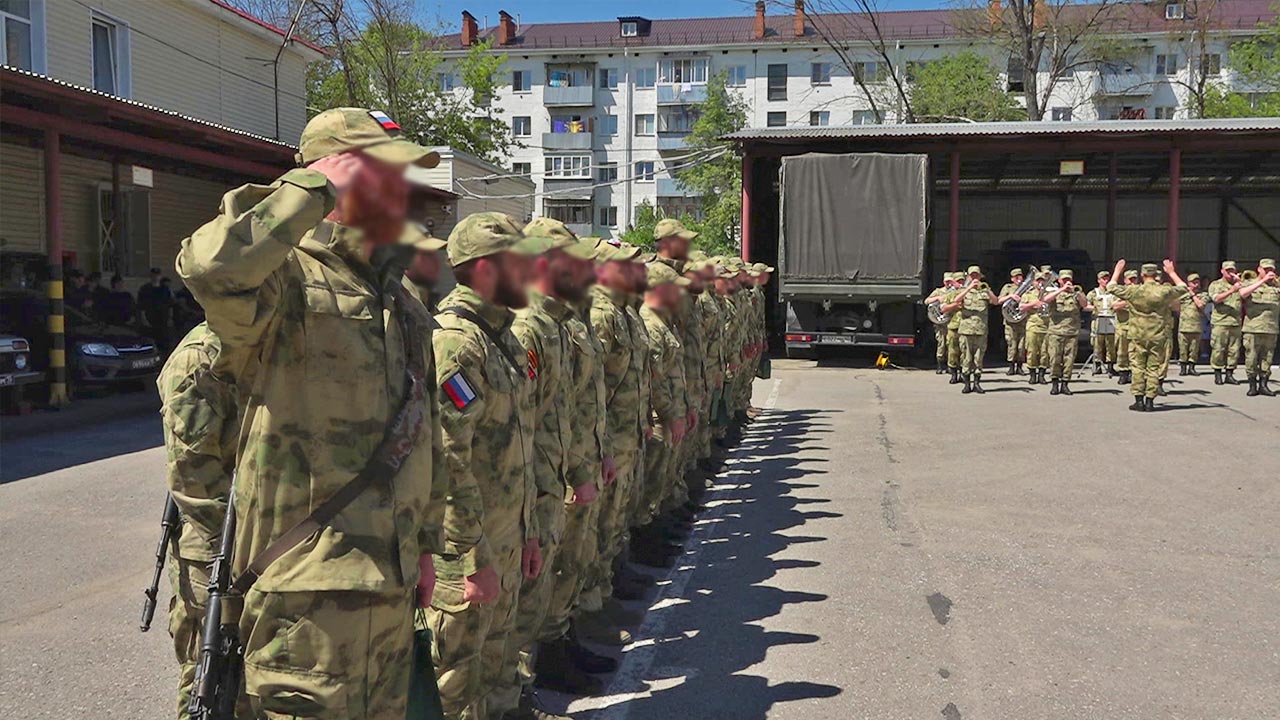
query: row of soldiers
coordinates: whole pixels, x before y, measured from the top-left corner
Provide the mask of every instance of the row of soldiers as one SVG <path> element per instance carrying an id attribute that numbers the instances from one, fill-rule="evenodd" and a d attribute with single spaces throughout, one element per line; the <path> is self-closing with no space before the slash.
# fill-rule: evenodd
<path id="1" fill-rule="evenodd" d="M 1234 374 L 1243 345 L 1249 396 L 1275 396 L 1269 385 L 1277 334 L 1280 329 L 1280 291 L 1274 259 L 1263 258 L 1255 269 L 1238 274 L 1234 260 L 1221 263 L 1221 276 L 1202 291 L 1200 275 L 1192 273 L 1183 282 L 1167 260 L 1164 267 L 1146 263 L 1141 269 L 1102 271 L 1097 274 L 1097 287 L 1085 294 L 1074 282 L 1072 269 L 1039 268 L 1028 283 L 1022 270 L 1015 267 L 998 295 L 983 281 L 980 267 L 971 265 L 966 273 L 945 273 L 943 285 L 933 290 L 924 302 L 935 305 L 946 321 L 935 325 L 938 374 L 950 371 L 952 383 L 964 383 L 964 392 L 982 393 L 981 378 L 989 312 L 992 307 L 1016 309 L 1003 314 L 1009 376 L 1021 374 L 1025 362 L 1031 384 L 1044 384 L 1049 373 L 1053 395 L 1069 395 L 1083 313 L 1091 313 L 1090 334 L 1095 376 L 1106 370 L 1130 387 L 1136 398 L 1131 410 L 1150 410 L 1156 397 L 1167 394 L 1164 387 L 1176 335 L 1181 375 L 1195 375 L 1206 314 L 1210 325 L 1210 359 L 1217 385 L 1240 384 Z M 1154 368 L 1146 366 L 1149 349 L 1158 338 L 1159 361 Z M 1161 293 L 1169 296 L 1162 307 L 1146 308 Z"/>
<path id="2" fill-rule="evenodd" d="M 707 483 L 756 411 L 750 407 L 751 384 L 765 345 L 763 291 L 773 268 L 689 250 L 695 234 L 671 219 L 654 229 L 656 252 L 573 235 L 562 223 L 542 218 L 523 224 L 496 212 L 463 218 L 445 242 L 406 225 L 406 166 L 434 167 L 440 156 L 403 138 L 387 114 L 356 107 L 321 112 L 303 129 L 298 167 L 269 185 L 247 185 L 225 194 L 219 215 L 184 241 L 176 269 L 206 310 L 207 321 L 182 340 L 159 378 L 170 490 L 184 521 L 170 573 L 174 591 L 169 623 L 182 673 L 177 714 L 186 718 L 195 679 L 208 572 L 228 510 L 236 521 L 230 566 L 235 600 L 221 616 L 242 638 L 243 676 L 233 689 L 239 718 L 405 718 L 410 686 L 435 682 L 445 718 L 554 718 L 537 704 L 534 686 L 596 694 L 617 661 L 589 650 L 583 639 L 623 646 L 637 618 L 617 601 L 641 598 L 654 577 L 631 566 L 671 567 L 702 505 Z M 431 667 L 414 664 L 414 635 L 431 633 Z M 441 299 L 435 286 L 446 258 L 458 285 Z"/>

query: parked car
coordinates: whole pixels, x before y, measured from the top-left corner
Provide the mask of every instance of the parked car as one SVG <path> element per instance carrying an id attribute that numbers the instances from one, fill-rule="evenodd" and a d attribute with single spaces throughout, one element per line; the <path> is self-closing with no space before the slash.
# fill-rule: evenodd
<path id="1" fill-rule="evenodd" d="M 21 337 L 0 331 L 0 404 L 6 408 L 22 399 L 25 387 L 43 381 L 44 373 L 33 368 L 29 341 Z"/>
<path id="2" fill-rule="evenodd" d="M 72 387 L 117 385 L 123 383 L 139 384 L 155 380 L 163 360 L 153 340 L 129 328 L 109 325 L 70 307 L 65 307 L 65 342 L 68 382 Z M 5 290 L 0 293 L 0 314 L 14 331 L 30 340 L 30 360 L 36 370 L 47 371 L 51 339 L 47 330 L 49 312 L 47 299 L 37 292 L 26 290 Z"/>

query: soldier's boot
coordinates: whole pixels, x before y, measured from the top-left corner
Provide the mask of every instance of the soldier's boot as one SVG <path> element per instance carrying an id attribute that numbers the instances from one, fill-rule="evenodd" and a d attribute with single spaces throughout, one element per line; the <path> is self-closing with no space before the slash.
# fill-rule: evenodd
<path id="1" fill-rule="evenodd" d="M 960 377 L 960 372 L 959 368 L 951 367 L 950 370 L 951 376 L 948 384 L 958 384 L 961 382 Z"/>
<path id="2" fill-rule="evenodd" d="M 570 655 L 567 639 L 560 638 L 552 642 L 539 644 L 534 671 L 534 686 L 573 695 L 596 695 L 603 691 L 604 685 L 601 681 L 579 668 Z"/>
<path id="3" fill-rule="evenodd" d="M 1092 374 L 1095 376 L 1101 375 L 1103 371 L 1102 364 L 1099 362 L 1095 361 L 1094 365 L 1094 369 Z"/>
<path id="4" fill-rule="evenodd" d="M 973 381 L 972 388 L 974 393 L 979 394 L 985 394 L 985 389 L 981 385 L 981 375 L 976 373 L 973 377 Z"/>
<path id="5" fill-rule="evenodd" d="M 945 373 L 945 363 L 943 359 L 939 358 L 936 361 L 936 367 L 935 374 L 941 375 Z"/>
<path id="6" fill-rule="evenodd" d="M 1248 388 L 1246 395 L 1251 397 L 1256 396 L 1259 394 L 1257 378 L 1252 375 L 1248 377 Z"/>
<path id="7" fill-rule="evenodd" d="M 1024 364 L 1020 361 L 1015 363 L 1015 375 L 1020 375 L 1024 374 Z"/>
<path id="8" fill-rule="evenodd" d="M 614 658 L 595 653 L 581 644 L 576 628 L 576 618 L 566 639 L 566 647 L 569 658 L 583 671 L 593 675 L 610 673 L 615 671 L 620 663 Z"/>
<path id="9" fill-rule="evenodd" d="M 524 688 L 521 693 L 518 708 L 508 711 L 502 716 L 502 720 L 572 720 L 572 717 L 559 715 L 542 708 L 533 690 L 529 688 Z"/>
<path id="10" fill-rule="evenodd" d="M 1238 385 L 1242 383 L 1234 377 L 1234 370 L 1229 368 L 1225 371 L 1225 379 L 1224 377 L 1225 384 L 1232 385 Z"/>
<path id="11" fill-rule="evenodd" d="M 972 392 L 971 373 L 965 373 L 963 377 L 963 385 L 962 394 L 968 394 Z"/>
<path id="12" fill-rule="evenodd" d="M 604 617 L 616 627 L 638 627 L 642 622 L 646 614 L 643 610 L 630 610 L 616 599 L 608 598 L 602 604 Z"/>
<path id="13" fill-rule="evenodd" d="M 1214 371 L 1214 385 L 1224 385 L 1224 374 L 1223 370 L 1215 368 Z"/>
<path id="14" fill-rule="evenodd" d="M 1189 374 L 1192 376 L 1197 376 L 1200 374 L 1198 371 L 1196 362 L 1193 361 L 1188 363 Z"/>
<path id="15" fill-rule="evenodd" d="M 1168 396 L 1168 393 L 1164 386 L 1164 380 L 1159 380 L 1157 386 L 1157 395 L 1164 397 Z"/>
<path id="16" fill-rule="evenodd" d="M 1144 398 L 1140 395 L 1134 395 L 1134 402 L 1129 406 L 1129 410 L 1141 412 L 1145 410 Z"/>
<path id="17" fill-rule="evenodd" d="M 1009 362 L 1009 363 L 1006 375 L 1011 376 L 1015 375 L 1016 373 L 1017 366 L 1016 362 Z"/>
<path id="18" fill-rule="evenodd" d="M 1155 408 L 1155 402 L 1154 398 L 1148 397 L 1144 397 L 1144 412 L 1153 412 Z"/>
<path id="19" fill-rule="evenodd" d="M 602 644 L 607 646 L 622 647 L 633 641 L 631 633 L 625 629 L 616 627 L 602 611 L 600 612 L 580 613 L 574 621 L 574 628 L 577 635 L 581 639 Z"/>
<path id="20" fill-rule="evenodd" d="M 1045 385 L 1050 384 L 1047 378 L 1046 374 L 1049 370 L 1046 368 L 1041 368 L 1040 373 L 1040 384 Z"/>
<path id="21" fill-rule="evenodd" d="M 1038 369 L 1034 368 L 1030 368 L 1028 372 L 1028 384 L 1033 385 L 1037 384 L 1038 374 Z"/>
<path id="22" fill-rule="evenodd" d="M 1258 385 L 1259 383 L 1259 394 L 1268 397 L 1275 397 L 1276 393 L 1269 388 L 1270 377 L 1269 374 L 1264 374 L 1259 377 Z"/>
<path id="23" fill-rule="evenodd" d="M 1123 374 L 1123 378 L 1122 383 L 1126 385 L 1132 384 L 1132 370 L 1126 370 Z"/>
<path id="24" fill-rule="evenodd" d="M 1107 364 L 1108 376 L 1113 377 L 1117 375 L 1117 371 L 1114 362 L 1110 362 Z"/>
<path id="25" fill-rule="evenodd" d="M 1061 382 L 1059 378 L 1055 377 L 1052 380 L 1052 384 L 1051 389 L 1049 395 L 1057 395 L 1061 394 Z"/>
<path id="26" fill-rule="evenodd" d="M 619 562 L 614 574 L 615 583 L 623 583 L 644 588 L 648 588 L 655 584 L 654 578 L 647 573 L 637 572 L 625 562 Z"/>
<path id="27" fill-rule="evenodd" d="M 635 601 L 644 599 L 646 595 L 646 589 L 637 584 L 615 580 L 612 587 L 612 597 L 626 601 Z"/>
<path id="28" fill-rule="evenodd" d="M 1060 381 L 1060 394 L 1069 396 L 1073 394 L 1069 387 L 1069 381 L 1065 379 Z"/>

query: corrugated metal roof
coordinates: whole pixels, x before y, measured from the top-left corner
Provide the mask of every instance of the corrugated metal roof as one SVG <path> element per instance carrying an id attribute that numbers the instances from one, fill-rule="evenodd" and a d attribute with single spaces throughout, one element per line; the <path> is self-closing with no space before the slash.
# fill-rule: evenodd
<path id="1" fill-rule="evenodd" d="M 1201 132 L 1280 132 L 1280 118 L 1230 118 L 1226 119 L 1163 120 L 1124 120 L 1053 122 L 926 123 L 919 124 L 750 128 L 726 135 L 725 139 L 733 141 L 827 139 L 855 139 L 889 137 L 923 137 L 940 138 L 951 137 L 1080 134 L 1123 134 Z"/>

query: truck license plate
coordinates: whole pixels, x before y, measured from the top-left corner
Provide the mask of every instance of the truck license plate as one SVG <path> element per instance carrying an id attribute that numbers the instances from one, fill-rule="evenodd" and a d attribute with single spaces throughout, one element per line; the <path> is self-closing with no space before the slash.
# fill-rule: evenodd
<path id="1" fill-rule="evenodd" d="M 853 335 L 829 335 L 831 334 L 822 336 L 823 342 L 830 344 L 846 344 L 851 345 L 855 343 L 855 339 Z"/>

